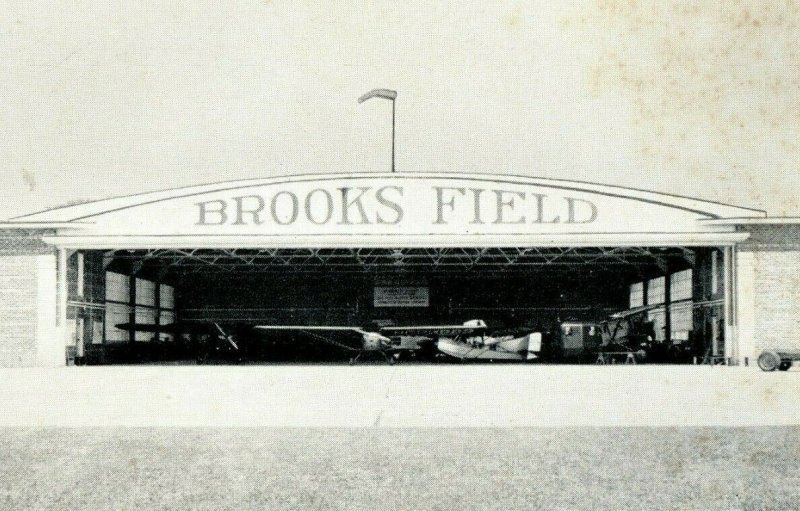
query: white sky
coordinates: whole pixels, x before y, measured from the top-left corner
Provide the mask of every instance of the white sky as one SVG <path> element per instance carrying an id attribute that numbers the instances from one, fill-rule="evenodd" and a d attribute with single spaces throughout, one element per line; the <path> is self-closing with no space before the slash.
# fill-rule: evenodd
<path id="1" fill-rule="evenodd" d="M 389 169 L 390 103 L 379 99 L 358 106 L 356 98 L 374 86 L 397 89 L 397 170 L 513 174 L 594 181 L 687 195 L 765 209 L 771 214 L 800 214 L 800 4 L 790 1 L 681 1 L 594 0 L 509 2 L 335 2 L 319 8 L 319 2 L 280 1 L 176 2 L 19 3 L 5 0 L 0 7 L 0 219 L 74 201 L 230 179 L 316 172 L 385 171 Z"/>

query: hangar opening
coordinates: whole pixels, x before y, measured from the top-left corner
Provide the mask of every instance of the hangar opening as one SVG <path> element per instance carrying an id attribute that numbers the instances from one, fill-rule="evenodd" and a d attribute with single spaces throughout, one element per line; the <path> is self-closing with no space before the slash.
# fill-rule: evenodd
<path id="1" fill-rule="evenodd" d="M 349 360 L 347 333 L 311 331 L 253 331 L 259 325 L 353 326 L 366 329 L 458 325 L 478 319 L 485 323 L 485 335 L 523 335 L 524 331 L 541 333 L 541 343 L 533 359 L 545 363 L 715 362 L 725 359 L 726 328 L 725 247 L 575 246 L 571 247 L 285 248 L 104 249 L 78 250 L 65 254 L 68 286 L 67 317 L 67 358 L 78 363 L 101 364 L 130 363 L 341 363 Z M 433 349 L 401 353 L 409 361 L 448 362 L 459 358 Z M 457 334 L 425 331 L 419 337 Z"/>

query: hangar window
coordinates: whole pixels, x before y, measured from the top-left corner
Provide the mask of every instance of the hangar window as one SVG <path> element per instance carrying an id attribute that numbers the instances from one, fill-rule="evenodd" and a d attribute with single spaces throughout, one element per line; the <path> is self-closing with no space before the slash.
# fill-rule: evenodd
<path id="1" fill-rule="evenodd" d="M 103 322 L 98 319 L 94 319 L 92 323 L 92 332 L 91 343 L 96 345 L 98 344 L 102 344 L 103 340 Z"/>
<path id="2" fill-rule="evenodd" d="M 674 304 L 670 308 L 670 320 L 671 336 L 673 341 L 687 341 L 689 338 L 689 333 L 693 328 L 693 308 L 691 302 L 683 302 Z"/>
<path id="3" fill-rule="evenodd" d="M 128 332 L 116 328 L 115 325 L 129 322 L 130 308 L 127 304 L 113 303 L 106 303 L 105 326 L 106 340 L 110 342 L 125 342 L 129 340 L 129 336 Z"/>
<path id="4" fill-rule="evenodd" d="M 638 282 L 630 285 L 630 304 L 629 304 L 631 308 L 640 307 L 644 305 L 644 282 Z"/>
<path id="5" fill-rule="evenodd" d="M 174 309 L 174 287 L 167 285 L 160 285 L 160 307 L 166 309 Z"/>
<path id="6" fill-rule="evenodd" d="M 686 270 L 677 272 L 670 275 L 670 297 L 672 302 L 683 300 L 688 300 L 692 298 L 692 272 L 691 268 Z"/>
<path id="7" fill-rule="evenodd" d="M 174 323 L 176 320 L 174 291 L 174 287 L 162 284 L 159 287 L 159 292 L 160 296 L 159 301 L 159 325 L 168 325 Z M 174 340 L 174 337 L 171 333 L 160 333 L 161 340 L 168 341 Z"/>
<path id="8" fill-rule="evenodd" d="M 664 303 L 665 299 L 665 277 L 662 276 L 648 281 L 648 287 L 647 291 L 648 305 L 654 305 Z"/>
<path id="9" fill-rule="evenodd" d="M 147 306 L 152 307 L 156 305 L 155 298 L 156 284 L 151 281 L 140 279 L 136 279 L 136 301 L 137 305 Z"/>
<path id="10" fill-rule="evenodd" d="M 105 337 L 107 342 L 125 342 L 129 340 L 129 336 L 128 332 L 115 328 L 115 325 L 130 322 L 130 317 L 131 309 L 128 303 L 130 299 L 130 278 L 123 274 L 112 272 L 106 272 L 106 279 L 105 296 L 106 302 L 105 325 Z"/>
<path id="11" fill-rule="evenodd" d="M 128 303 L 129 299 L 129 277 L 125 275 L 113 272 L 106 272 L 106 300 L 108 301 Z"/>

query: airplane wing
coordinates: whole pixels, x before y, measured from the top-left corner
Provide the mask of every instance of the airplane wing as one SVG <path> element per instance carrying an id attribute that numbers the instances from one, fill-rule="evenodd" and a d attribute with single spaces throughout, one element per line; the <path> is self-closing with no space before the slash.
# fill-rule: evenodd
<path id="1" fill-rule="evenodd" d="M 350 351 L 360 351 L 360 349 L 334 339 L 328 336 L 322 335 L 316 332 L 345 333 L 352 333 L 359 334 L 359 340 L 370 333 L 360 327 L 344 326 L 325 326 L 321 325 L 317 326 L 307 325 L 258 325 L 253 327 L 255 330 L 266 331 L 286 331 L 303 333 L 316 340 Z"/>
<path id="2" fill-rule="evenodd" d="M 659 308 L 664 306 L 664 304 L 658 304 L 656 305 L 650 305 L 638 307 L 615 313 L 610 316 L 611 319 L 620 319 L 635 315 L 640 313 L 645 312 Z"/>
<path id="3" fill-rule="evenodd" d="M 238 350 L 239 348 L 233 337 L 229 334 L 216 322 L 180 322 L 160 325 L 145 323 L 126 323 L 116 324 L 115 327 L 124 331 L 162 333 L 169 333 L 174 335 L 178 335 L 186 333 L 190 334 L 203 333 L 209 333 L 213 328 L 213 332 L 219 335 L 235 349 Z"/>
<path id="4" fill-rule="evenodd" d="M 210 325 L 198 323 L 172 323 L 159 325 L 147 323 L 123 323 L 114 325 L 116 328 L 124 331 L 160 333 L 171 333 L 175 334 L 196 332 L 202 330 L 207 330 Z"/>
<path id="5" fill-rule="evenodd" d="M 344 326 L 327 326 L 321 325 L 317 326 L 303 325 L 258 325 L 253 328 L 258 330 L 271 331 L 301 331 L 305 332 L 318 331 L 343 332 L 352 332 L 364 335 L 369 333 L 360 327 Z"/>
<path id="6" fill-rule="evenodd" d="M 434 325 L 430 326 L 404 326 L 384 327 L 380 329 L 380 333 L 386 335 L 402 335 L 425 336 L 450 336 L 476 334 L 481 333 L 486 331 L 486 325 L 480 325 L 472 326 L 470 325 Z"/>

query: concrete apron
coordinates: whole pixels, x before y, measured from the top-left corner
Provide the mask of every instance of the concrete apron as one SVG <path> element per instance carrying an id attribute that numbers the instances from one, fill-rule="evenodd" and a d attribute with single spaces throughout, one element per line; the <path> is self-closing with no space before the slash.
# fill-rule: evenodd
<path id="1" fill-rule="evenodd" d="M 545 366 L 516 365 L 390 366 L 111 366 L 0 370 L 0 426 L 50 427 L 123 426 L 406 427 L 701 426 L 751 426 L 800 424 L 800 372 L 796 367 L 787 372 L 764 373 L 753 368 L 698 366 Z"/>

